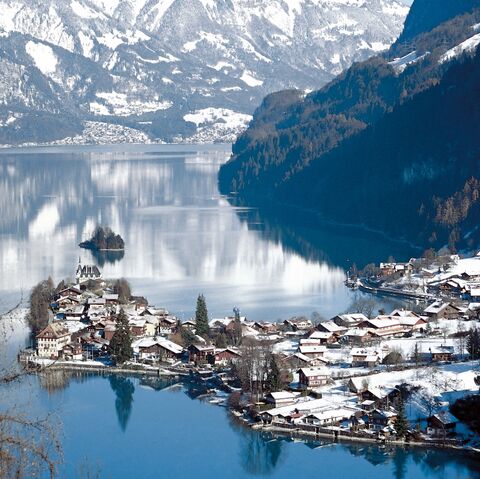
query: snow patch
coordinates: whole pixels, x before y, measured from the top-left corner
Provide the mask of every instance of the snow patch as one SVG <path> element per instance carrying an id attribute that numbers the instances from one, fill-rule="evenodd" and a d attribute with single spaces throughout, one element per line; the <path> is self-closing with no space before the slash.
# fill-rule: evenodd
<path id="1" fill-rule="evenodd" d="M 257 87 L 263 85 L 263 81 L 258 79 L 253 76 L 251 72 L 245 70 L 240 78 L 246 84 L 251 87 Z"/>
<path id="2" fill-rule="evenodd" d="M 167 109 L 171 107 L 172 103 L 168 101 L 160 101 L 158 95 L 155 95 L 151 101 L 143 101 L 137 98 L 128 95 L 124 93 L 112 92 L 99 92 L 95 95 L 106 102 L 104 104 L 94 102 L 90 103 L 90 111 L 95 114 L 123 116 L 140 115 L 144 113 Z"/>
<path id="3" fill-rule="evenodd" d="M 32 41 L 28 41 L 25 46 L 26 52 L 33 60 L 37 68 L 45 75 L 49 76 L 56 71 L 56 68 L 58 61 L 57 57 L 50 46 Z"/>
<path id="4" fill-rule="evenodd" d="M 456 46 L 452 48 L 440 57 L 439 63 L 444 63 L 453 59 L 465 53 L 474 51 L 480 43 L 480 33 L 473 36 Z"/>

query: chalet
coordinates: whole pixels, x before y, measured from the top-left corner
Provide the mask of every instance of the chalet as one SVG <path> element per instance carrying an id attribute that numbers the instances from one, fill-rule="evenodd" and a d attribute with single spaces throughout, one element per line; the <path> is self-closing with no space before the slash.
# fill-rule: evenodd
<path id="1" fill-rule="evenodd" d="M 37 345 L 37 352 L 38 356 L 43 357 L 51 358 L 55 359 L 59 357 L 60 353 L 63 349 L 71 340 L 71 336 L 67 328 L 58 323 L 51 323 L 36 335 Z"/>
<path id="2" fill-rule="evenodd" d="M 428 318 L 432 320 L 447 319 L 457 319 L 461 314 L 460 309 L 454 305 L 450 303 L 445 303 L 441 301 L 436 301 L 428 306 L 424 311 Z"/>
<path id="3" fill-rule="evenodd" d="M 338 338 L 332 332 L 318 331 L 318 330 L 311 333 L 308 339 L 318 341 L 318 344 L 331 344 L 337 342 Z"/>
<path id="4" fill-rule="evenodd" d="M 431 362 L 451 361 L 453 357 L 454 353 L 454 346 L 448 346 L 442 345 L 440 346 L 435 346 L 430 348 L 429 350 L 431 357 Z"/>
<path id="5" fill-rule="evenodd" d="M 355 410 L 351 409 L 343 408 L 334 408 L 332 409 L 328 409 L 307 415 L 301 420 L 306 424 L 322 427 L 331 426 L 333 425 L 338 426 L 343 421 L 350 418 L 355 415 Z"/>
<path id="6" fill-rule="evenodd" d="M 109 294 L 105 294 L 103 295 L 103 299 L 105 299 L 106 304 L 109 305 L 115 305 L 119 304 L 119 295 L 115 293 L 116 294 L 113 293 Z"/>
<path id="7" fill-rule="evenodd" d="M 332 321 L 326 321 L 319 323 L 316 327 L 316 329 L 321 332 L 324 332 L 331 333 L 339 338 L 346 330 L 347 332 L 347 328 L 342 326 L 337 325 L 337 324 Z"/>
<path id="8" fill-rule="evenodd" d="M 232 348 L 216 348 L 213 353 L 208 353 L 207 358 L 209 364 L 216 365 L 225 365 L 235 363 L 241 356 L 240 352 L 236 348 Z"/>
<path id="9" fill-rule="evenodd" d="M 338 325 L 349 329 L 357 327 L 360 323 L 368 319 L 364 314 L 360 313 L 354 313 L 350 314 L 346 314 L 338 315 L 333 318 L 333 322 Z"/>
<path id="10" fill-rule="evenodd" d="M 349 379 L 348 384 L 347 386 L 349 391 L 356 394 L 359 394 L 368 388 L 368 377 L 354 377 Z"/>
<path id="11" fill-rule="evenodd" d="M 376 407 L 386 407 L 394 403 L 399 395 L 398 389 L 394 388 L 390 388 L 384 387 L 382 388 L 374 386 L 367 386 L 359 395 L 361 401 L 374 401 Z"/>
<path id="12" fill-rule="evenodd" d="M 328 368 L 322 367 L 310 367 L 308 368 L 302 368 L 298 371 L 299 377 L 299 384 L 301 388 L 305 389 L 309 389 L 317 387 L 322 386 L 328 383 L 330 379 L 330 372 Z"/>
<path id="13" fill-rule="evenodd" d="M 363 411 L 369 412 L 373 411 L 375 409 L 376 405 L 375 406 L 375 401 L 371 400 L 365 400 L 359 404 Z"/>
<path id="14" fill-rule="evenodd" d="M 79 262 L 76 272 L 76 276 L 77 284 L 82 284 L 80 283 L 86 282 L 90 280 L 97 280 L 103 278 L 97 266 L 95 265 L 83 265 Z"/>
<path id="15" fill-rule="evenodd" d="M 268 322 L 262 321 L 264 322 L 255 322 L 253 326 L 253 328 L 257 330 L 262 333 L 269 334 L 276 333 L 278 328 L 276 323 Z"/>
<path id="16" fill-rule="evenodd" d="M 368 416 L 370 429 L 377 431 L 382 431 L 388 428 L 394 428 L 396 417 L 397 419 L 397 413 L 392 410 L 384 410 L 374 409 Z"/>
<path id="17" fill-rule="evenodd" d="M 129 321 L 128 321 L 130 329 L 132 336 L 137 337 L 145 336 L 146 334 L 146 320 L 144 319 L 129 319 Z"/>
<path id="18" fill-rule="evenodd" d="M 81 299 L 80 297 L 72 296 L 64 296 L 54 301 L 53 306 L 53 307 L 58 309 L 62 308 L 66 308 L 79 305 L 81 303 Z"/>
<path id="19" fill-rule="evenodd" d="M 192 363 L 199 364 L 208 363 L 208 356 L 215 353 L 215 347 L 211 345 L 201 345 L 193 344 L 188 348 L 189 356 L 189 362 L 194 362 Z"/>
<path id="20" fill-rule="evenodd" d="M 132 346 L 134 350 L 138 355 L 139 359 L 164 360 L 178 360 L 182 358 L 184 352 L 184 348 L 175 343 L 166 339 L 148 338 L 143 338 L 133 343 Z"/>
<path id="21" fill-rule="evenodd" d="M 106 298 L 102 297 L 90 297 L 92 298 L 88 298 L 87 303 L 89 307 L 89 308 L 94 306 L 99 307 L 105 307 L 107 303 L 106 300 Z"/>
<path id="22" fill-rule="evenodd" d="M 82 296 L 82 292 L 81 289 L 74 286 L 70 286 L 66 288 L 65 288 L 59 292 L 58 293 L 58 299 L 63 298 L 69 297 L 73 297 L 78 299 Z"/>
<path id="23" fill-rule="evenodd" d="M 71 320 L 78 321 L 84 318 L 85 314 L 85 307 L 83 304 L 79 304 L 81 305 L 74 306 L 65 310 L 63 313 L 65 321 L 66 320 Z"/>
<path id="24" fill-rule="evenodd" d="M 378 365 L 380 361 L 379 355 L 375 352 L 368 351 L 367 349 L 356 348 L 351 350 L 351 367 L 374 367 Z"/>
<path id="25" fill-rule="evenodd" d="M 113 322 L 107 322 L 104 327 L 104 329 L 103 336 L 105 340 L 110 341 L 111 341 L 112 338 L 116 330 L 116 323 L 112 321 Z"/>
<path id="26" fill-rule="evenodd" d="M 403 335 L 408 329 L 401 325 L 399 319 L 392 319 L 387 316 L 379 316 L 374 319 L 369 319 L 360 323 L 358 327 L 362 329 L 366 329 L 375 337 L 387 337 Z"/>
<path id="27" fill-rule="evenodd" d="M 289 405 L 294 404 L 297 398 L 298 398 L 298 394 L 286 391 L 279 392 L 273 392 L 266 395 L 265 397 L 266 403 L 273 404 L 275 408 Z"/>
<path id="28" fill-rule="evenodd" d="M 428 435 L 445 438 L 445 437 L 454 435 L 456 431 L 457 419 L 451 414 L 447 411 L 443 411 L 427 418 L 427 428 L 426 430 Z"/>
<path id="29" fill-rule="evenodd" d="M 164 316 L 159 319 L 157 329 L 159 334 L 163 334 L 170 335 L 174 333 L 177 327 L 177 320 L 175 317 L 171 316 Z"/>
<path id="30" fill-rule="evenodd" d="M 83 360 L 83 353 L 81 341 L 75 341 L 68 344 L 62 349 L 61 354 L 62 358 L 66 360 Z"/>
<path id="31" fill-rule="evenodd" d="M 285 320 L 283 323 L 284 326 L 287 330 L 296 332 L 297 331 L 305 331 L 312 328 L 313 326 L 312 322 L 307 318 L 303 317 L 298 317 L 300 318 L 293 318 Z"/>
<path id="32" fill-rule="evenodd" d="M 184 328 L 194 333 L 196 329 L 196 325 L 195 321 L 191 320 L 188 320 L 183 322 L 182 321 L 181 326 Z"/>
<path id="33" fill-rule="evenodd" d="M 402 276 L 410 275 L 413 270 L 413 266 L 412 262 L 404 263 L 389 262 L 387 263 L 380 263 L 380 272 L 383 277 L 387 277 L 394 274 L 398 274 Z"/>
<path id="34" fill-rule="evenodd" d="M 321 358 L 323 357 L 325 352 L 326 352 L 326 348 L 325 346 L 317 345 L 300 345 L 298 348 L 298 352 L 311 359 L 316 359 Z"/>
<path id="35" fill-rule="evenodd" d="M 347 330 L 340 338 L 342 342 L 347 343 L 353 345 L 360 345 L 365 344 L 371 341 L 373 337 L 369 330 L 364 329 L 352 328 L 354 329 Z"/>

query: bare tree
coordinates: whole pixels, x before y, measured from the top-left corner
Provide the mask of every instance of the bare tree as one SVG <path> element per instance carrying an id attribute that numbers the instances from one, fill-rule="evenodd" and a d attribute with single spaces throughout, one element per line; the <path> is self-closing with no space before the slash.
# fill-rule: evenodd
<path id="1" fill-rule="evenodd" d="M 61 454 L 61 446 L 57 438 L 55 421 L 51 415 L 41 419 L 29 417 L 27 413 L 23 412 L 21 406 L 17 404 L 3 409 L 0 414 L 0 478 L 13 478 L 18 479 L 36 477 L 47 472 L 50 477 L 55 478 L 56 470 Z M 0 386 L 16 381 L 20 382 L 28 372 L 15 363 L 8 364 L 10 360 L 6 357 L 2 359 L 3 365 L 0 371 Z M 0 350 L 7 351 L 6 344 L 9 339 L 9 328 L 8 324 L 12 315 L 19 311 L 22 301 L 16 305 L 0 315 Z M 8 389 L 0 387 L 0 403 L 9 404 Z M 28 410 L 28 403 L 23 409 Z"/>

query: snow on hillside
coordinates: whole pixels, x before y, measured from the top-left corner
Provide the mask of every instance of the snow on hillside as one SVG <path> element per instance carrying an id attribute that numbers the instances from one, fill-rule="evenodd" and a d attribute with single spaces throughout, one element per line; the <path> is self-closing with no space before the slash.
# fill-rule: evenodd
<path id="1" fill-rule="evenodd" d="M 316 90 L 351 64 L 388 47 L 400 33 L 409 8 L 398 0 L 280 0 L 220 2 L 209 0 L 75 0 L 0 0 L 0 37 L 4 53 L 0 73 L 0 97 L 5 100 L 0 107 L 0 123 L 4 138 L 20 143 L 28 141 L 27 133 L 34 131 L 49 138 L 59 133 L 53 124 L 45 122 L 42 129 L 32 128 L 17 129 L 4 122 L 19 113 L 32 112 L 31 121 L 38 121 L 41 115 L 59 115 L 74 118 L 80 122 L 102 120 L 122 124 L 128 117 L 130 126 L 146 131 L 154 139 L 171 140 L 175 137 L 192 141 L 215 141 L 232 139 L 239 123 L 246 124 L 249 118 L 236 116 L 236 125 L 232 125 L 232 114 L 213 125 L 199 124 L 195 132 L 183 117 L 208 108 L 226 109 L 249 116 L 268 93 L 288 88 Z M 41 75 L 23 75 L 30 66 L 37 67 Z"/>
<path id="2" fill-rule="evenodd" d="M 465 53 L 471 52 L 475 51 L 480 43 L 480 33 L 478 33 L 456 46 L 447 51 L 446 53 L 441 56 L 439 62 L 444 63 L 453 59 Z"/>

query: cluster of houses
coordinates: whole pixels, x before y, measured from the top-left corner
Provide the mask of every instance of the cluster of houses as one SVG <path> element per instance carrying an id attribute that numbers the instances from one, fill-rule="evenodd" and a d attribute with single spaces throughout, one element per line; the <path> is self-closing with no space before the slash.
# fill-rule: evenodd
<path id="1" fill-rule="evenodd" d="M 404 278 L 408 278 L 410 285 L 414 284 L 425 293 L 430 293 L 436 297 L 442 296 L 452 298 L 456 298 L 475 303 L 480 303 L 480 251 L 473 257 L 461 259 L 458 255 L 452 255 L 448 257 L 448 264 L 444 265 L 437 265 L 434 263 L 429 267 L 415 268 L 416 264 L 419 260 L 412 258 L 406 263 L 399 263 L 395 262 L 385 263 L 380 263 L 379 270 L 379 279 L 389 279 L 390 282 L 392 277 L 399 278 L 398 282 L 398 286 L 405 285 Z"/>
<path id="2" fill-rule="evenodd" d="M 317 390 L 313 397 L 306 397 L 298 391 L 284 391 L 268 393 L 264 398 L 269 407 L 258 413 L 256 418 L 264 425 L 317 433 L 344 434 L 349 435 L 354 434 L 373 437 L 390 437 L 396 434 L 395 423 L 398 416 L 398 405 L 402 395 L 399 387 L 382 387 L 368 386 L 368 376 L 352 378 L 348 381 L 346 395 L 343 401 L 333 400 L 330 396 L 322 397 L 321 390 Z M 442 411 L 427 417 L 424 432 L 431 438 L 447 439 L 455 437 L 458 420 L 447 411 Z M 308 371 L 307 374 L 311 374 L 315 381 L 311 386 L 322 384 L 324 380 L 322 371 Z"/>
<path id="3" fill-rule="evenodd" d="M 144 297 L 133 297 L 126 303 L 120 304 L 119 295 L 113 292 L 103 280 L 100 272 L 96 266 L 78 264 L 75 284 L 69 285 L 55 294 L 50 305 L 51 317 L 48 325 L 36 335 L 36 356 L 42 358 L 78 361 L 106 357 L 109 344 L 117 328 L 116 317 L 121 309 L 126 314 L 132 339 L 133 360 L 146 363 L 189 361 L 196 363 L 225 364 L 238 358 L 240 354 L 236 348 L 217 348 L 206 343 L 204 339 L 197 337 L 199 345 L 192 345 L 187 349 L 171 340 L 180 325 L 195 332 L 195 321 L 187 321 L 182 323 L 165 309 L 151 307 Z M 87 287 L 87 283 L 94 281 L 94 287 Z"/>

